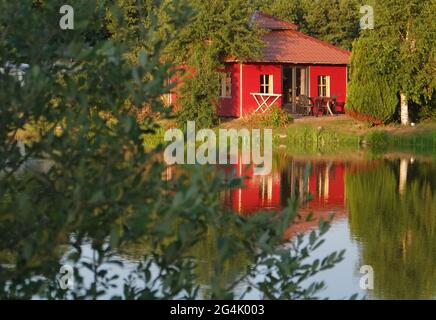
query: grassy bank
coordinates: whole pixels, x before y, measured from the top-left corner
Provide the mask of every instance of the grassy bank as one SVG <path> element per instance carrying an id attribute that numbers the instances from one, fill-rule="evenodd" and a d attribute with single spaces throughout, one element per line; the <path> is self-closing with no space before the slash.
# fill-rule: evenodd
<path id="1" fill-rule="evenodd" d="M 316 153 L 321 152 L 325 153 L 334 152 L 338 150 L 356 150 L 360 148 L 363 140 L 361 136 L 349 132 L 345 132 L 319 126 L 312 126 L 305 124 L 303 125 L 292 125 L 286 128 L 275 130 L 274 141 L 274 146 L 282 148 L 286 148 L 291 151 L 301 153 Z"/>
<path id="2" fill-rule="evenodd" d="M 421 152 L 432 153 L 436 154 L 436 123 L 425 123 L 419 124 L 413 127 L 404 127 L 397 125 L 370 127 L 365 123 L 357 121 L 346 116 L 323 118 L 306 118 L 295 120 L 294 123 L 284 128 L 279 128 L 273 131 L 277 132 L 275 142 L 296 150 L 306 149 L 313 150 L 317 149 L 322 150 L 327 150 L 361 148 L 369 148 L 377 150 L 413 150 Z"/>
<path id="3" fill-rule="evenodd" d="M 273 128 L 275 146 L 285 148 L 293 152 L 302 152 L 306 153 L 319 152 L 334 152 L 338 150 L 354 150 L 363 148 L 380 149 L 415 149 L 419 151 L 431 152 L 436 153 L 436 123 L 426 123 L 420 124 L 414 127 L 402 127 L 397 125 L 370 127 L 366 123 L 355 120 L 347 116 L 337 116 L 333 117 L 307 117 L 294 120 L 294 122 L 285 126 L 277 128 Z M 265 127 L 262 122 L 256 121 L 256 117 L 248 117 L 244 119 L 237 119 L 225 122 L 219 127 L 230 128 L 260 128 Z"/>
<path id="4" fill-rule="evenodd" d="M 346 116 L 322 117 L 317 118 L 309 117 L 298 119 L 285 126 L 279 127 L 273 127 L 273 137 L 274 147 L 284 149 L 290 152 L 309 154 L 324 153 L 334 153 L 340 151 L 355 151 L 365 148 L 378 152 L 391 151 L 401 151 L 405 150 L 436 155 L 436 122 L 419 124 L 415 127 L 387 126 L 369 127 L 366 123 L 358 121 Z M 256 117 L 252 116 L 241 119 L 224 120 L 213 130 L 218 133 L 218 129 L 265 128 L 272 128 Z M 145 135 L 144 144 L 147 149 L 152 148 L 163 142 L 165 131 L 176 126 L 174 120 L 159 120 L 160 128 L 153 134 Z M 48 130 L 40 127 L 37 131 L 34 126 L 27 126 L 25 130 L 20 130 L 16 137 L 27 142 L 39 138 L 41 129 Z"/>

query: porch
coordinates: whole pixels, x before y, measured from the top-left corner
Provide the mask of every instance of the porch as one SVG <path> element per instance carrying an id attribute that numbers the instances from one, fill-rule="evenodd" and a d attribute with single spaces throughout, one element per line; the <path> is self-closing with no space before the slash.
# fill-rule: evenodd
<path id="1" fill-rule="evenodd" d="M 321 67 L 317 68 L 313 66 L 292 64 L 281 64 L 275 75 L 260 75 L 260 92 L 249 92 L 253 99 L 254 97 L 255 106 L 252 110 L 256 113 L 260 112 L 265 113 L 275 104 L 279 105 L 285 110 L 297 116 L 320 116 L 324 115 L 331 116 L 344 112 L 345 100 L 341 91 L 342 90 L 335 81 L 338 81 L 338 76 L 333 73 L 332 70 L 325 70 Z M 274 91 L 274 83 L 276 84 L 275 88 L 280 88 Z M 280 78 L 274 79 L 275 76 Z M 337 91 L 340 99 L 338 97 Z"/>

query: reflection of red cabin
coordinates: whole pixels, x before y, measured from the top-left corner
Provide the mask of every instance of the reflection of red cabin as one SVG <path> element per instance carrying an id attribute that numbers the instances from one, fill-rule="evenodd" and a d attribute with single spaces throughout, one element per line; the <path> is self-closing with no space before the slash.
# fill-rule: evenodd
<path id="1" fill-rule="evenodd" d="M 240 117 L 256 111 L 264 111 L 273 104 L 298 112 L 298 108 L 305 99 L 304 97 L 336 97 L 338 105 L 337 111 L 343 111 L 347 90 L 347 65 L 349 64 L 350 52 L 336 47 L 326 42 L 313 38 L 298 31 L 298 26 L 256 11 L 251 22 L 267 32 L 261 36 L 265 46 L 262 50 L 261 57 L 243 63 L 236 57 L 230 57 L 226 59 L 222 80 L 218 112 L 221 116 Z M 176 97 L 172 94 L 171 98 L 173 103 Z"/>
<path id="2" fill-rule="evenodd" d="M 309 180 L 309 191 L 315 198 L 309 203 L 308 208 L 331 207 L 343 207 L 345 198 L 344 182 L 345 166 L 343 163 L 326 163 L 324 167 L 315 166 Z"/>
<path id="3" fill-rule="evenodd" d="M 253 169 L 254 168 L 242 165 L 235 165 L 234 169 L 236 170 L 236 176 L 241 177 L 245 177 L 244 182 L 244 189 L 232 190 L 230 195 L 230 199 L 227 200 L 227 205 L 237 212 L 243 214 L 248 214 L 262 210 L 279 210 L 281 207 L 280 203 L 281 201 L 281 192 L 280 175 L 273 173 L 268 176 L 253 176 Z"/>
<path id="4" fill-rule="evenodd" d="M 289 177 L 282 173 L 274 173 L 268 176 L 252 176 L 253 169 L 243 165 L 235 165 L 231 167 L 236 173 L 236 175 L 245 178 L 244 188 L 236 190 L 232 190 L 230 197 L 227 197 L 227 205 L 231 206 L 235 211 L 244 214 L 249 214 L 261 210 L 281 210 L 286 204 L 287 199 L 297 194 L 291 190 L 295 187 L 295 183 L 299 183 L 300 188 L 303 184 L 303 178 L 302 174 L 291 178 L 295 182 L 284 182 L 285 179 L 289 180 Z M 332 162 L 333 163 L 313 163 L 313 169 L 307 183 L 308 189 L 303 191 L 311 193 L 313 199 L 303 209 L 315 209 L 344 208 L 345 202 L 344 177 L 346 169 L 345 164 Z M 301 172 L 305 169 L 306 162 L 294 163 Z"/>
<path id="5" fill-rule="evenodd" d="M 282 170 L 282 172 L 274 173 L 269 176 L 252 176 L 252 169 L 247 170 L 246 166 L 240 165 L 228 166 L 226 171 L 230 172 L 233 168 L 237 176 L 245 177 L 244 188 L 229 191 L 225 196 L 225 204 L 237 212 L 244 215 L 249 215 L 261 210 L 268 210 L 279 211 L 285 207 L 289 198 L 309 192 L 313 199 L 300 209 L 300 213 L 303 218 L 312 212 L 314 220 L 310 222 L 301 222 L 293 226 L 287 233 L 287 238 L 296 232 L 301 232 L 316 227 L 320 217 L 327 218 L 331 213 L 335 213 L 335 218 L 343 217 L 346 213 L 345 204 L 345 184 L 344 179 L 347 168 L 345 164 L 340 162 L 312 162 L 313 169 L 312 173 L 305 184 L 303 180 L 304 178 L 304 172 L 307 162 L 299 161 L 291 161 L 289 167 Z M 307 190 L 303 190 L 304 186 L 307 185 Z"/>

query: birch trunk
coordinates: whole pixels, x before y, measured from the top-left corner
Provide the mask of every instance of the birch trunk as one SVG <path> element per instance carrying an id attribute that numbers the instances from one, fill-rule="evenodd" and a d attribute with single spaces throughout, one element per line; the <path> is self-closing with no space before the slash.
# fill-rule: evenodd
<path id="1" fill-rule="evenodd" d="M 408 99 L 407 95 L 403 92 L 400 92 L 400 112 L 401 124 L 405 126 L 409 125 L 410 123 L 409 114 Z M 411 35 L 411 26 L 412 22 L 409 18 L 407 25 L 407 29 L 406 33 L 405 42 L 407 46 L 407 59 L 411 59 L 410 58 L 414 50 L 414 41 L 409 38 L 411 38 L 410 33 Z"/>
<path id="2" fill-rule="evenodd" d="M 400 93 L 400 110 L 401 124 L 405 126 L 406 126 L 410 124 L 409 115 L 408 101 L 407 97 L 404 93 Z"/>

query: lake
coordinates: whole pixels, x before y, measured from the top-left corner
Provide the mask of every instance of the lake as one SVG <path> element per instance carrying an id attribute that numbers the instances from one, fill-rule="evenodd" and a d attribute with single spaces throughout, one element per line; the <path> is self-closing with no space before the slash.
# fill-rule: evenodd
<path id="1" fill-rule="evenodd" d="M 284 152 L 275 156 L 272 174 L 267 176 L 253 176 L 251 167 L 239 164 L 220 166 L 218 170 L 244 178 L 244 188 L 231 190 L 222 195 L 222 204 L 241 215 L 254 215 L 258 210 L 279 211 L 285 207 L 290 198 L 302 198 L 304 194 L 310 194 L 312 199 L 301 207 L 300 214 L 303 218 L 313 212 L 313 221 L 297 223 L 286 230 L 285 239 L 292 240 L 298 233 L 308 233 L 316 228 L 319 217 L 327 218 L 334 213 L 331 229 L 325 236 L 325 244 L 318 249 L 312 259 L 321 259 L 333 251 L 346 250 L 345 259 L 334 268 L 317 275 L 312 280 L 325 281 L 327 288 L 320 293 L 321 298 L 346 299 L 357 293 L 361 299 L 436 299 L 436 164 L 435 159 L 406 154 L 388 154 L 372 157 L 362 152 L 334 155 L 297 156 Z M 200 259 L 199 270 L 204 292 L 207 297 L 208 273 L 213 272 L 206 244 Z M 370 266 L 374 273 L 374 290 L 362 290 L 360 283 L 364 274 L 360 272 L 362 266 Z M 235 260 L 223 276 L 224 281 L 235 279 L 244 266 L 245 260 Z M 244 298 L 252 299 L 262 298 L 259 292 L 253 291 Z M 244 288 L 243 283 L 235 291 L 242 292 Z M 176 169 L 168 174 L 170 179 Z M 305 173 L 309 167 L 310 174 Z M 126 259 L 132 264 L 134 260 Z"/>
<path id="2" fill-rule="evenodd" d="M 242 166 L 236 164 L 234 171 L 241 176 L 247 175 L 245 182 L 246 188 L 228 192 L 224 199 L 225 204 L 231 207 L 241 215 L 252 215 L 258 210 L 282 210 L 290 197 L 299 197 L 308 191 L 313 199 L 301 207 L 301 215 L 314 214 L 315 221 L 298 224 L 289 228 L 286 237 L 291 238 L 297 233 L 305 233 L 316 228 L 316 218 L 326 217 L 331 213 L 335 214 L 331 229 L 327 234 L 325 244 L 319 249 L 316 258 L 320 258 L 331 252 L 346 249 L 345 259 L 333 269 L 317 276 L 313 279 L 326 281 L 327 289 L 322 292 L 322 296 L 337 299 L 348 298 L 356 293 L 369 299 L 434 299 L 436 295 L 436 163 L 433 158 L 427 159 L 405 154 L 384 155 L 369 159 L 367 155 L 315 156 L 310 157 L 289 155 L 285 153 L 277 157 L 273 172 L 270 176 L 260 177 L 251 176 Z M 366 291 L 360 288 L 361 266 L 371 266 L 374 272 L 374 289 Z M 304 173 L 307 166 L 311 166 L 311 174 L 306 177 Z"/>
<path id="3" fill-rule="evenodd" d="M 319 274 L 310 280 L 325 281 L 327 288 L 320 293 L 321 298 L 346 299 L 355 294 L 368 299 L 436 299 L 436 162 L 433 156 L 421 156 L 407 153 L 373 154 L 362 151 L 329 155 L 295 155 L 284 151 L 275 154 L 272 173 L 267 176 L 253 176 L 251 167 L 239 164 L 220 166 L 216 170 L 243 178 L 245 187 L 226 191 L 221 197 L 222 205 L 243 216 L 250 216 L 261 210 L 280 212 L 292 198 L 301 201 L 299 215 L 304 218 L 313 213 L 313 220 L 293 224 L 284 234 L 285 242 L 289 242 L 298 234 L 306 234 L 317 228 L 318 218 L 326 219 L 334 213 L 330 231 L 325 236 L 325 242 L 315 253 L 312 259 L 321 259 L 333 251 L 346 250 L 344 260 L 332 269 Z M 134 270 L 141 256 L 147 253 L 148 248 L 140 243 L 133 243 L 113 252 L 114 257 L 124 262 L 122 267 L 110 266 L 108 276 L 119 274 L 118 287 L 109 288 L 103 299 L 122 292 L 122 283 Z M 202 295 L 207 298 L 209 277 L 214 268 L 211 256 L 213 252 L 206 243 L 200 245 L 195 256 L 199 259 L 198 270 Z M 222 275 L 223 281 L 229 282 L 236 278 L 248 261 L 242 257 L 237 257 Z M 370 266 L 374 273 L 373 290 L 363 290 L 360 285 L 362 276 L 360 272 L 363 266 Z M 82 256 L 90 261 L 95 254 L 90 244 L 86 244 L 81 247 Z M 92 273 L 84 269 L 79 271 L 87 283 L 93 282 Z M 0 257 L 0 265 L 7 268 L 13 260 L 4 255 Z M 252 291 L 244 298 L 255 299 L 263 298 L 259 292 Z M 178 168 L 166 171 L 165 180 L 177 174 Z M 67 263 L 68 248 L 63 248 L 61 263 Z M 32 165 L 41 167 L 40 172 L 49 170 L 45 162 Z M 234 290 L 241 293 L 244 289 L 244 282 Z M 157 269 L 152 266 L 151 273 L 158 273 Z"/>

